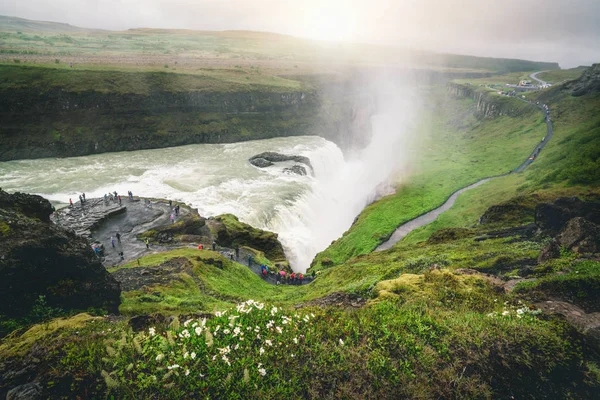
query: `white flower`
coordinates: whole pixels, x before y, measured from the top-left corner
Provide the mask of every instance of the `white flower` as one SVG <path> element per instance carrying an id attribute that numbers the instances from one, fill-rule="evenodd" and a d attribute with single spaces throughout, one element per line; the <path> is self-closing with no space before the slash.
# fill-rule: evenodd
<path id="1" fill-rule="evenodd" d="M 263 347 L 262 346 L 259 350 L 259 354 L 262 355 L 265 351 Z"/>
<path id="2" fill-rule="evenodd" d="M 181 367 L 177 364 L 175 364 L 167 367 L 170 371 L 171 370 L 176 369 Z"/>
<path id="3" fill-rule="evenodd" d="M 339 340 L 339 344 L 343 346 L 344 345 L 344 341 L 340 338 Z"/>
<path id="4" fill-rule="evenodd" d="M 186 329 L 182 331 L 179 335 L 179 337 L 180 337 L 184 338 L 182 337 L 189 338 L 190 336 L 190 334 L 188 330 Z"/>
<path id="5" fill-rule="evenodd" d="M 254 305 L 257 309 L 262 310 L 264 307 L 264 303 L 255 303 Z"/>
<path id="6" fill-rule="evenodd" d="M 224 334 L 229 334 L 231 332 L 230 329 L 226 329 L 224 330 L 223 331 Z"/>
<path id="7" fill-rule="evenodd" d="M 202 328 L 200 326 L 196 326 L 198 327 L 195 327 L 195 331 L 196 335 L 200 335 L 202 332 Z"/>
<path id="8" fill-rule="evenodd" d="M 204 317 L 201 323 L 201 326 L 204 327 L 206 323 L 207 319 L 205 318 Z"/>
<path id="9" fill-rule="evenodd" d="M 312 315 L 310 316 L 314 318 L 315 316 L 313 313 L 309 314 Z"/>
<path id="10" fill-rule="evenodd" d="M 188 351 L 187 353 L 186 351 L 183 356 L 184 360 L 185 358 L 186 360 L 189 355 Z"/>
<path id="11" fill-rule="evenodd" d="M 219 326 L 221 325 L 218 325 L 215 330 L 214 333 L 217 333 L 221 327 Z"/>
<path id="12" fill-rule="evenodd" d="M 492 312 L 488 314 L 487 313 L 487 317 L 494 317 L 496 314 L 496 312 Z"/>
<path id="13" fill-rule="evenodd" d="M 278 312 L 278 308 L 277 307 L 273 307 L 271 310 L 271 315 L 273 316 Z"/>
<path id="14" fill-rule="evenodd" d="M 266 374 L 266 370 L 263 368 L 259 368 L 258 371 L 261 376 L 265 376 Z"/>
<path id="15" fill-rule="evenodd" d="M 193 328 L 197 327 L 199 325 L 198 322 L 194 322 L 192 325 Z"/>
<path id="16" fill-rule="evenodd" d="M 252 329 L 249 325 L 247 328 L 247 331 L 250 331 Z"/>
<path id="17" fill-rule="evenodd" d="M 234 336 L 235 336 L 239 335 L 241 331 L 239 327 L 236 327 L 234 330 Z"/>
<path id="18" fill-rule="evenodd" d="M 268 346 L 272 346 L 273 345 L 271 340 L 265 340 L 265 342 Z"/>
<path id="19" fill-rule="evenodd" d="M 215 315 L 216 317 L 220 317 L 224 314 L 221 312 L 217 311 L 216 313 L 215 311 Z"/>
<path id="20" fill-rule="evenodd" d="M 510 312 L 506 310 L 502 312 L 502 316 L 507 316 L 511 313 Z"/>
<path id="21" fill-rule="evenodd" d="M 236 344 L 234 347 L 235 350 L 238 350 L 239 348 L 239 344 Z"/>
<path id="22" fill-rule="evenodd" d="M 164 355 L 162 354 L 158 354 L 155 359 L 158 363 L 159 362 L 163 359 L 164 359 Z"/>
<path id="23" fill-rule="evenodd" d="M 190 356 L 193 361 L 196 357 L 196 353 L 194 352 L 193 351 L 190 355 Z"/>
<path id="24" fill-rule="evenodd" d="M 295 358 L 295 354 L 291 354 L 291 357 L 294 358 Z"/>
<path id="25" fill-rule="evenodd" d="M 184 323 L 184 327 L 187 327 L 192 321 L 192 319 L 188 319 L 190 320 L 186 320 Z"/>
<path id="26" fill-rule="evenodd" d="M 274 322 L 275 321 L 271 320 L 267 323 L 266 328 L 270 329 L 274 324 Z"/>
<path id="27" fill-rule="evenodd" d="M 298 339 L 297 338 L 293 338 L 293 342 L 296 344 L 298 344 Z"/>
<path id="28" fill-rule="evenodd" d="M 260 341 L 261 337 L 260 334 L 257 334 L 256 338 L 257 336 L 257 340 L 258 338 Z"/>
<path id="29" fill-rule="evenodd" d="M 188 376 L 190 374 L 190 370 L 188 369 L 186 369 L 185 374 L 185 376 Z"/>
<path id="30" fill-rule="evenodd" d="M 156 333 L 155 329 L 154 327 L 150 327 L 149 330 L 149 332 L 150 336 L 154 336 Z"/>
<path id="31" fill-rule="evenodd" d="M 260 331 L 260 327 L 258 326 L 257 325 L 254 329 L 254 332 L 257 333 Z"/>
<path id="32" fill-rule="evenodd" d="M 277 326 L 276 325 L 276 329 L 280 335 L 282 332 L 282 328 L 281 328 Z"/>
<path id="33" fill-rule="evenodd" d="M 254 300 L 248 300 L 247 299 L 246 304 L 251 305 L 254 303 Z"/>

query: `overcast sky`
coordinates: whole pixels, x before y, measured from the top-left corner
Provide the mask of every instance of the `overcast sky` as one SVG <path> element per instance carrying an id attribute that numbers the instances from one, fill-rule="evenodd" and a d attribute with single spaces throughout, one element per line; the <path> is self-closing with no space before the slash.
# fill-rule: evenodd
<path id="1" fill-rule="evenodd" d="M 1 0 L 0 14 L 33 19 L 62 22 L 84 27 L 118 30 L 141 27 L 211 30 L 243 29 L 275 32 L 323 40 L 349 41 L 398 45 L 443 52 L 559 62 L 563 68 L 600 62 L 600 0 L 344 0 L 70 0 Z"/>

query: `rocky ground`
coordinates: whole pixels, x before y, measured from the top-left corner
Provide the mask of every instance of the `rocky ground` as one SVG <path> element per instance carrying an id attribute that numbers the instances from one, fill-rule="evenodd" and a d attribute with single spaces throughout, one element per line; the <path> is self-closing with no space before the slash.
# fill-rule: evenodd
<path id="1" fill-rule="evenodd" d="M 241 236 L 252 236 L 259 250 L 276 256 L 283 252 L 280 246 L 273 246 L 274 241 L 268 233 L 246 226 L 230 215 L 207 220 L 197 215 L 197 211 L 183 204 L 169 201 L 136 197 L 131 198 L 123 197 L 120 205 L 117 201 L 105 201 L 99 198 L 89 199 L 84 203 L 77 202 L 71 207 L 67 207 L 57 211 L 52 215 L 52 220 L 59 225 L 104 246 L 104 251 L 101 257 L 102 264 L 108 268 L 128 263 L 148 254 L 158 253 L 181 247 L 197 247 L 201 243 L 206 250 L 212 250 L 212 241 L 217 240 L 215 250 L 224 256 L 250 268 L 253 272 L 262 277 L 260 264 L 255 258 L 257 253 L 252 249 L 241 246 L 236 258 L 234 241 Z M 133 290 L 147 284 L 146 280 L 152 281 L 177 279 L 177 274 L 181 268 L 175 268 L 171 264 L 157 268 L 147 268 L 142 271 L 119 270 L 114 275 L 126 290 Z M 232 219 L 243 228 L 234 235 L 224 220 Z M 264 278 L 270 284 L 277 284 L 277 271 L 273 271 Z M 306 277 L 303 281 L 294 284 L 306 284 L 312 282 L 313 277 Z M 143 234 L 150 238 L 148 246 L 139 236 Z M 179 215 L 175 215 L 174 208 L 180 206 Z M 119 241 L 116 236 L 118 232 L 121 236 Z M 169 219 L 174 214 L 174 221 Z M 140 273 L 145 276 L 138 277 Z"/>

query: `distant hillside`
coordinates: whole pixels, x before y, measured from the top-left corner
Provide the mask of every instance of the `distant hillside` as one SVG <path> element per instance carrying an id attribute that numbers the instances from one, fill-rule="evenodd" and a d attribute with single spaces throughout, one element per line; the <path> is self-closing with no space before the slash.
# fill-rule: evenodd
<path id="1" fill-rule="evenodd" d="M 58 57 L 85 57 L 85 60 L 72 58 L 68 60 L 79 65 L 90 60 L 89 56 L 100 57 L 95 63 L 123 65 L 127 59 L 135 56 L 135 67 L 178 63 L 178 70 L 198 71 L 198 67 L 208 68 L 244 68 L 259 67 L 276 75 L 321 73 L 333 70 L 335 65 L 356 66 L 374 66 L 393 65 L 397 67 L 427 69 L 457 73 L 503 73 L 521 71 L 558 70 L 559 64 L 512 59 L 481 57 L 410 50 L 406 48 L 359 43 L 347 43 L 310 40 L 276 33 L 238 30 L 212 31 L 177 29 L 136 28 L 121 32 L 92 30 L 54 22 L 33 21 L 15 17 L 0 16 L 0 30 L 3 41 L 0 53 L 10 54 L 8 59 L 0 61 L 12 62 L 15 54 L 35 56 L 21 61 L 37 63 L 52 63 Z M 72 33 L 73 37 L 56 37 L 56 33 Z"/>
<path id="2" fill-rule="evenodd" d="M 61 32 L 64 33 L 68 32 L 72 33 L 79 32 L 83 33 L 86 32 L 97 32 L 102 30 L 83 28 L 64 23 L 44 21 L 37 21 L 9 16 L 0 16 L 0 31 L 9 31 L 32 32 L 55 33 Z"/>

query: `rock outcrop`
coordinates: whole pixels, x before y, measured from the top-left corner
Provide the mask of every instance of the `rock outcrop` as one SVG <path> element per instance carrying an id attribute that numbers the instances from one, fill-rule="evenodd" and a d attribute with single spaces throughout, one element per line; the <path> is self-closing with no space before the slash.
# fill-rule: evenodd
<path id="1" fill-rule="evenodd" d="M 284 173 L 293 174 L 304 176 L 308 174 L 307 173 L 306 168 L 300 165 L 295 165 L 293 166 L 288 168 L 284 168 L 283 171 Z"/>
<path id="2" fill-rule="evenodd" d="M 581 96 L 587 94 L 597 93 L 600 92 L 600 64 L 593 64 L 590 68 L 586 69 L 581 76 L 577 79 L 573 81 L 566 83 L 564 86 L 565 89 L 571 91 L 573 96 Z"/>
<path id="3" fill-rule="evenodd" d="M 557 237 L 558 243 L 568 249 L 580 254 L 595 253 L 600 253 L 600 226 L 589 221 L 581 217 L 577 217 L 568 221 L 560 233 Z"/>
<path id="4" fill-rule="evenodd" d="M 542 203 L 537 205 L 535 211 L 535 223 L 543 232 L 551 236 L 558 234 L 568 221 L 576 217 L 582 217 L 591 222 L 596 224 L 600 224 L 600 202 L 595 201 L 591 202 L 587 202 L 575 197 L 566 197 L 557 199 L 552 203 Z"/>
<path id="5" fill-rule="evenodd" d="M 27 314 L 39 296 L 44 296 L 49 305 L 67 310 L 82 310 L 90 307 L 103 308 L 109 312 L 117 313 L 120 302 L 120 287 L 117 281 L 108 273 L 94 254 L 88 241 L 49 222 L 49 217 L 53 207 L 42 197 L 17 193 L 12 195 L 0 190 L 0 314 L 10 317 L 19 317 Z"/>
<path id="6" fill-rule="evenodd" d="M 312 169 L 312 165 L 309 158 L 304 156 L 292 155 L 287 155 L 274 152 L 266 152 L 259 154 L 252 157 L 248 160 L 251 164 L 257 167 L 262 168 L 270 166 L 278 162 L 292 161 L 304 164 Z"/>
<path id="7" fill-rule="evenodd" d="M 261 230 L 239 221 L 237 217 L 231 214 L 224 214 L 222 215 L 208 219 L 207 223 L 218 245 L 226 247 L 245 246 L 262 251 L 269 260 L 274 261 L 285 261 L 285 256 L 284 251 L 276 233 Z"/>
<path id="8" fill-rule="evenodd" d="M 493 93 L 480 91 L 472 86 L 453 83 L 447 83 L 446 90 L 449 95 L 457 97 L 466 97 L 474 99 L 476 102 L 475 115 L 480 118 L 492 119 L 504 115 L 513 116 L 518 116 L 524 113 L 524 106 L 518 100 L 511 98 L 496 95 Z"/>

